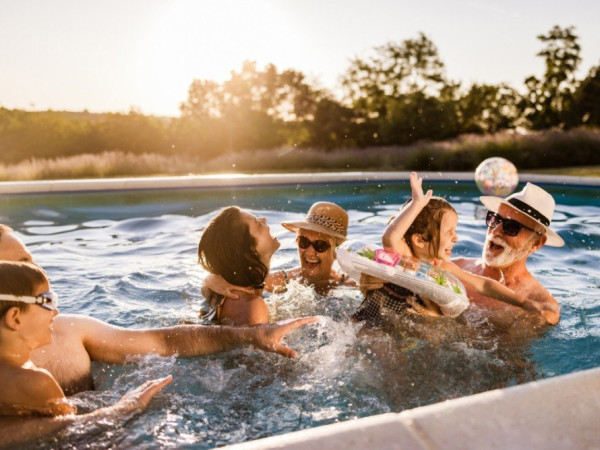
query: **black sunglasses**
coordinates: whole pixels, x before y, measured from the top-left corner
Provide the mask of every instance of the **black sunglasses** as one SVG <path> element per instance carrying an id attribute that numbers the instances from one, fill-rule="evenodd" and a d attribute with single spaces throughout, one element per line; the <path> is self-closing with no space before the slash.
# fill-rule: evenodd
<path id="1" fill-rule="evenodd" d="M 306 237 L 301 235 L 297 237 L 297 243 L 298 247 L 304 250 L 305 249 L 312 245 L 315 251 L 319 253 L 323 253 L 327 251 L 331 246 L 327 241 L 323 240 L 319 240 L 311 241 Z"/>
<path id="2" fill-rule="evenodd" d="M 496 213 L 492 211 L 488 211 L 486 217 L 486 224 L 489 228 L 493 228 L 497 227 L 501 222 L 503 226 L 503 231 L 505 235 L 512 237 L 517 236 L 521 230 L 523 228 L 527 229 L 536 233 L 541 235 L 541 233 L 515 220 L 511 219 L 505 218 Z"/>

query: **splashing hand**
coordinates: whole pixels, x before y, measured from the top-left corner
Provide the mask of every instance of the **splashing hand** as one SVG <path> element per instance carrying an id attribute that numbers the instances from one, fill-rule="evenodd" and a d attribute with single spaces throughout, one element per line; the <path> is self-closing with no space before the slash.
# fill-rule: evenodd
<path id="1" fill-rule="evenodd" d="M 413 203 L 422 207 L 426 206 L 429 202 L 433 194 L 432 190 L 428 190 L 424 195 L 422 185 L 423 178 L 418 176 L 417 172 L 412 172 L 410 175 L 410 180 L 412 196 Z"/>
<path id="2" fill-rule="evenodd" d="M 154 396 L 159 393 L 162 389 L 173 381 L 173 377 L 170 375 L 163 378 L 147 381 L 137 388 L 125 394 L 113 407 L 115 409 L 121 413 L 125 413 L 140 412 L 146 408 Z"/>
<path id="3" fill-rule="evenodd" d="M 260 325 L 251 329 L 257 333 L 252 340 L 252 345 L 261 350 L 272 352 L 291 358 L 296 358 L 297 354 L 294 350 L 282 344 L 281 340 L 292 331 L 317 321 L 317 317 L 305 317 L 307 318 L 292 319 L 271 324 Z"/>

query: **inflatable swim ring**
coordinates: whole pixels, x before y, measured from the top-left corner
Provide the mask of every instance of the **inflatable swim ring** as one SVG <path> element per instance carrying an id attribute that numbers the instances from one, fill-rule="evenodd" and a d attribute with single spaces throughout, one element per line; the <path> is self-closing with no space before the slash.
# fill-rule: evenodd
<path id="1" fill-rule="evenodd" d="M 411 257 L 403 257 L 372 244 L 357 240 L 344 242 L 336 251 L 337 261 L 350 277 L 358 281 L 361 273 L 371 275 L 393 284 L 407 288 L 416 294 L 437 303 L 444 315 L 454 318 L 461 314 L 469 305 L 465 287 L 458 278 L 438 267 Z"/>

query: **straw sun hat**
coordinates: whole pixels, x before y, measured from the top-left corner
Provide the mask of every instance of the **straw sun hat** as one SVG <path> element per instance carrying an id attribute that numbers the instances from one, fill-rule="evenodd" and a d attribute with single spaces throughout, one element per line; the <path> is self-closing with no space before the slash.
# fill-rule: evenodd
<path id="1" fill-rule="evenodd" d="M 504 199 L 500 197 L 488 196 L 484 196 L 480 197 L 481 202 L 491 211 L 497 213 L 501 203 L 519 211 L 534 220 L 544 228 L 547 238 L 546 245 L 560 247 L 564 245 L 564 241 L 559 235 L 549 228 L 554 212 L 555 206 L 555 202 L 552 196 L 546 191 L 538 186 L 531 183 L 527 183 L 523 190 L 515 193 Z"/>
<path id="2" fill-rule="evenodd" d="M 342 242 L 346 240 L 348 224 L 348 215 L 344 209 L 337 205 L 329 202 L 317 202 L 312 205 L 303 221 L 281 223 L 281 225 L 292 232 L 296 232 L 300 229 L 308 230 L 317 232 L 332 236 Z"/>

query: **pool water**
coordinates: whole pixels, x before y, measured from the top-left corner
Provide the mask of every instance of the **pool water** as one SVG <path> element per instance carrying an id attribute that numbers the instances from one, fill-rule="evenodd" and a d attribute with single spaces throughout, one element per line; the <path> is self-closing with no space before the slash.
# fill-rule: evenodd
<path id="1" fill-rule="evenodd" d="M 596 367 L 600 353 L 600 189 L 548 186 L 558 203 L 553 226 L 567 243 L 563 248 L 545 247 L 530 259 L 529 268 L 561 303 L 561 323 L 552 329 L 532 330 L 515 317 L 506 324 L 476 311 L 463 321 L 416 318 L 397 323 L 392 328 L 365 330 L 347 319 L 361 302 L 361 294 L 353 288 L 339 288 L 325 298 L 293 282 L 286 293 L 267 296 L 272 319 L 320 314 L 320 323 L 292 335 L 287 342 L 301 354 L 297 361 L 247 349 L 192 359 L 146 357 L 134 359 L 126 366 L 95 364 L 93 370 L 97 391 L 79 394 L 73 398 L 83 412 L 111 403 L 144 380 L 172 373 L 176 381 L 154 400 L 146 413 L 118 428 L 71 428 L 46 443 L 51 448 L 158 447 L 209 448 L 391 411 L 395 412 L 477 392 Z M 407 182 L 310 185 L 92 194 L 4 196 L 0 201 L 0 221 L 14 228 L 49 275 L 54 289 L 61 295 L 61 312 L 86 314 L 116 325 L 139 328 L 199 322 L 198 311 L 204 304 L 199 290 L 205 275 L 196 263 L 196 248 L 201 232 L 217 210 L 233 203 L 267 219 L 282 245 L 272 261 L 272 270 L 297 266 L 294 236 L 279 225 L 283 221 L 300 220 L 313 202 L 324 199 L 338 203 L 350 213 L 349 237 L 378 243 L 388 219 L 411 194 Z M 453 256 L 479 257 L 486 230 L 478 208 L 478 193 L 473 183 L 434 183 L 434 193 L 446 196 L 459 213 L 458 242 Z"/>

